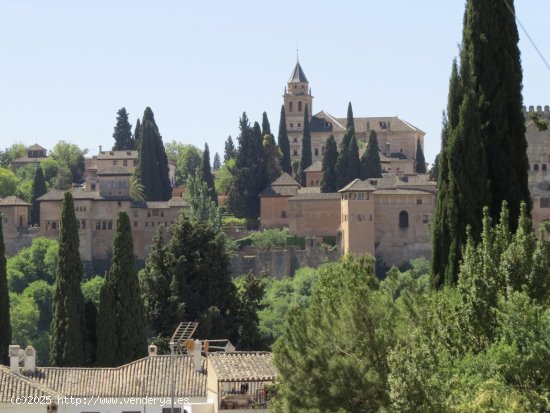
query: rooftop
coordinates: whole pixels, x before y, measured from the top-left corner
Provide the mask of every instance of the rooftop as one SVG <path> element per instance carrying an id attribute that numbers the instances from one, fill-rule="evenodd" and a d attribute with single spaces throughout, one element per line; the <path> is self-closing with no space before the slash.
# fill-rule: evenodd
<path id="1" fill-rule="evenodd" d="M 262 191 L 258 196 L 291 196 L 295 195 L 300 187 L 299 183 L 287 173 L 283 173 L 283 174 Z"/>
<path id="2" fill-rule="evenodd" d="M 12 373 L 8 367 L 0 365 L 0 404 L 6 403 L 11 403 L 13 397 L 28 397 L 32 398 L 47 397 L 57 398 L 60 394 L 49 388 L 33 381 L 26 377 Z"/>
<path id="3" fill-rule="evenodd" d="M 415 132 L 423 134 L 424 132 L 408 122 L 403 120 L 396 116 L 387 116 L 385 117 L 354 117 L 354 123 L 356 132 L 367 132 L 373 130 L 377 132 L 391 131 L 396 132 Z M 314 115 L 317 118 L 324 119 L 332 124 L 332 130 L 337 131 L 346 131 L 347 118 L 337 118 L 325 111 L 321 111 Z"/>
<path id="4" fill-rule="evenodd" d="M 38 144 L 36 143 L 26 149 L 29 151 L 45 151 L 47 150 Z"/>
<path id="5" fill-rule="evenodd" d="M 320 161 L 314 161 L 309 167 L 305 169 L 305 172 L 321 172 L 323 171 L 322 166 L 322 162 Z"/>
<path id="6" fill-rule="evenodd" d="M 300 62 L 297 62 L 288 82 L 289 83 L 298 83 L 305 82 L 307 83 L 308 81 L 299 63 Z"/>
<path id="7" fill-rule="evenodd" d="M 340 194 L 336 193 L 332 193 L 310 192 L 306 193 L 299 193 L 289 199 L 289 201 L 308 200 L 314 201 L 319 200 L 329 200 L 333 199 L 340 200 Z"/>
<path id="8" fill-rule="evenodd" d="M 97 159 L 137 159 L 138 157 L 138 151 L 136 150 L 118 150 L 114 151 L 102 151 L 97 155 Z"/>
<path id="9" fill-rule="evenodd" d="M 340 193 L 352 191 L 373 191 L 376 189 L 367 181 L 363 181 L 359 179 L 355 179 L 343 188 L 338 191 Z"/>
<path id="10" fill-rule="evenodd" d="M 4 198 L 0 198 L 0 206 L 30 206 L 32 205 L 23 200 L 15 196 L 9 196 Z"/>
<path id="11" fill-rule="evenodd" d="M 228 353 L 212 353 L 208 355 L 208 359 L 217 377 L 218 381 L 270 381 L 274 380 L 277 373 L 272 361 L 272 354 L 268 352 L 232 352 Z"/>
<path id="12" fill-rule="evenodd" d="M 111 176 L 116 175 L 123 175 L 127 176 L 131 175 L 131 172 L 126 168 L 122 166 L 114 165 L 108 167 L 103 169 L 96 174 L 105 176 L 107 175 Z"/>

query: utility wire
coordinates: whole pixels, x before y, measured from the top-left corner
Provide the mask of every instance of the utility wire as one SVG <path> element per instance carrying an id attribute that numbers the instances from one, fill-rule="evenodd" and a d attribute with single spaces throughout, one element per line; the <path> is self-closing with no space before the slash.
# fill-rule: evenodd
<path id="1" fill-rule="evenodd" d="M 507 7 L 510 12 L 511 12 L 515 19 L 518 23 L 530 42 L 542 60 L 549 71 L 550 71 L 550 65 L 545 58 L 531 37 L 520 20 L 517 16 L 514 10 L 511 6 L 508 0 L 503 0 Z"/>

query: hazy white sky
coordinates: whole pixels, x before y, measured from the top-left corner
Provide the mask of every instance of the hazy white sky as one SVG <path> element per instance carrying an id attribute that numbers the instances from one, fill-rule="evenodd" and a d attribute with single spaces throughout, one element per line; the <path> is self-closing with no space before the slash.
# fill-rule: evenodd
<path id="1" fill-rule="evenodd" d="M 356 116 L 399 116 L 426 132 L 426 157 L 431 162 L 439 149 L 441 113 L 445 106 L 451 62 L 456 55 L 461 37 L 464 0 L 312 1 L 163 1 L 86 1 L 0 0 L 0 147 L 4 148 L 15 142 L 30 144 L 37 142 L 49 149 L 60 139 L 71 141 L 96 153 L 98 145 L 112 146 L 112 134 L 117 109 L 126 106 L 133 125 L 146 106 L 152 107 L 165 142 L 174 140 L 201 146 L 207 141 L 213 152 L 223 152 L 223 143 L 228 135 L 238 136 L 238 117 L 246 110 L 251 120 L 261 120 L 261 112 L 267 111 L 273 130 L 277 131 L 283 89 L 295 63 L 297 46 L 300 51 L 300 61 L 312 88 L 314 113 L 323 109 L 336 116 L 345 116 L 347 102 L 351 100 Z M 550 105 L 550 73 L 520 30 L 524 78 L 525 105 Z M 525 0 L 516 2 L 518 15 L 543 54 L 550 61 L 550 0 Z"/>

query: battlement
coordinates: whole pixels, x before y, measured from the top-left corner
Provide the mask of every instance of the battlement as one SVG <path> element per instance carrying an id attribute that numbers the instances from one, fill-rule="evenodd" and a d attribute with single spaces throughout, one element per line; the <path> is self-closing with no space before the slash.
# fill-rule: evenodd
<path id="1" fill-rule="evenodd" d="M 541 106 L 540 105 L 536 106 L 536 112 L 535 110 L 535 106 L 530 105 L 527 110 L 527 106 L 523 106 L 523 112 L 524 114 L 531 113 L 540 112 L 544 112 L 544 114 L 550 114 L 550 107 L 549 105 L 545 105 L 544 108 Z"/>

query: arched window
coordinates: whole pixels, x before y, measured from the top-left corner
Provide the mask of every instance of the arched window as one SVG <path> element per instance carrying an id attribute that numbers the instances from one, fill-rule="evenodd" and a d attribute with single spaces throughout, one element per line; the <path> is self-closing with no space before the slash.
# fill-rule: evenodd
<path id="1" fill-rule="evenodd" d="M 302 103 L 300 100 L 298 103 L 298 111 L 301 112 L 302 110 Z"/>
<path id="2" fill-rule="evenodd" d="M 408 212 L 406 211 L 401 211 L 399 214 L 399 228 L 404 229 L 408 228 L 409 226 L 409 219 Z"/>
<path id="3" fill-rule="evenodd" d="M 538 164 L 534 164 L 534 171 L 538 171 L 539 169 L 539 168 Z"/>
<path id="4" fill-rule="evenodd" d="M 542 171 L 547 171 L 547 165 L 546 164 L 542 164 L 542 168 L 541 166 Z"/>
<path id="5" fill-rule="evenodd" d="M 289 112 L 292 112 L 293 110 L 293 102 L 289 102 Z"/>

